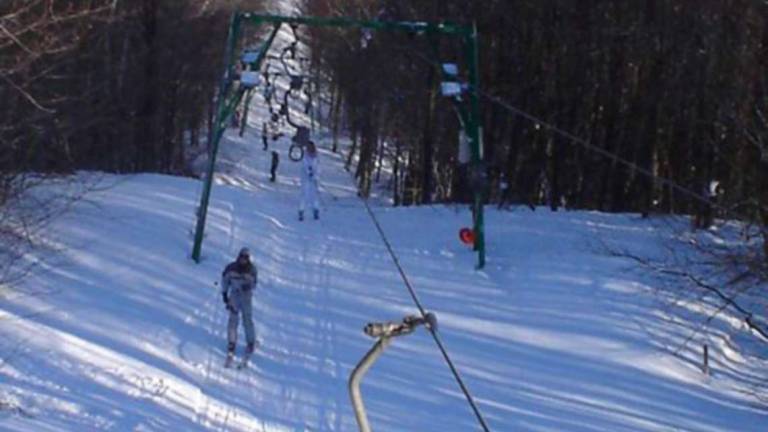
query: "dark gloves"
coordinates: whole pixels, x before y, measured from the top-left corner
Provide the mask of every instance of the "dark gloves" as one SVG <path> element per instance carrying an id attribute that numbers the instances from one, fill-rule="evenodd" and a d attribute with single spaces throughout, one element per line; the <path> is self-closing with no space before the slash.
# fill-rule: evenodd
<path id="1" fill-rule="evenodd" d="M 231 312 L 233 311 L 233 307 L 230 305 L 229 301 L 229 297 L 227 292 L 222 292 L 222 299 L 224 303 L 227 310 Z"/>

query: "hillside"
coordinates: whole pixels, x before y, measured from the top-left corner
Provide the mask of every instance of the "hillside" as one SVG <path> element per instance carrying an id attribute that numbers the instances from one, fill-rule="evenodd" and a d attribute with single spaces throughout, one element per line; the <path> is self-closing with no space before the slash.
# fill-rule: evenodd
<path id="1" fill-rule="evenodd" d="M 59 253 L 52 253 L 16 292 L 1 297 L 0 431 L 121 430 L 348 431 L 357 429 L 345 385 L 351 370 L 373 343 L 361 330 L 368 321 L 396 320 L 417 312 L 339 157 L 321 148 L 323 207 L 320 221 L 297 221 L 297 164 L 284 160 L 277 183 L 267 182 L 267 155 L 254 135 L 228 138 L 223 147 L 201 264 L 189 260 L 200 181 L 156 175 L 103 178 L 111 187 L 94 194 L 54 225 Z M 444 341 L 493 431 L 763 431 L 768 415 L 741 391 L 740 377 L 757 365 L 738 358 L 726 362 L 716 346 L 711 377 L 704 376 L 695 364 L 672 356 L 658 341 L 680 344 L 688 332 L 666 326 L 652 280 L 621 259 L 610 257 L 600 248 L 603 242 L 652 250 L 664 231 L 633 215 L 488 209 L 488 268 L 476 272 L 474 254 L 458 241 L 457 232 L 470 218 L 466 209 L 449 207 L 391 208 L 373 207 L 426 308 L 437 313 Z M 396 341 L 369 373 L 362 387 L 374 429 L 388 431 L 462 431 L 479 429 L 471 412 L 430 336 L 423 329 Z M 260 346 L 249 371 L 223 370 L 225 315 L 216 284 L 221 270 L 242 246 L 250 247 L 261 274 L 254 307 Z M 287 138 L 275 145 L 283 153 Z"/>

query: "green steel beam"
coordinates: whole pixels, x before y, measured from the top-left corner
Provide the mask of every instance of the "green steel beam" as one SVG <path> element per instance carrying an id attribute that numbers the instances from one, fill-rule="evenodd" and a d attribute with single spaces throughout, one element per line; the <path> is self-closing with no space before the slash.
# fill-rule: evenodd
<path id="1" fill-rule="evenodd" d="M 209 138 L 211 142 L 211 150 L 209 156 L 209 161 L 200 204 L 198 208 L 197 221 L 194 246 L 193 245 L 192 257 L 196 262 L 200 262 L 203 239 L 213 180 L 216 159 L 220 142 L 235 109 L 242 99 L 245 88 L 232 89 L 235 60 L 235 51 L 241 28 L 241 14 L 237 13 L 232 16 L 227 42 L 226 55 L 226 72 L 220 85 L 216 118 Z M 254 66 L 254 70 L 259 70 L 267 53 L 279 30 L 280 25 L 278 23 L 260 49 L 259 54 Z"/>
<path id="2" fill-rule="evenodd" d="M 244 133 L 247 123 L 249 112 L 250 105 L 253 97 L 254 93 L 253 89 L 249 89 L 246 94 L 245 101 L 243 107 L 242 116 L 240 119 L 240 123 L 239 136 L 242 137 Z"/>
<path id="3" fill-rule="evenodd" d="M 479 99 L 478 46 L 476 26 L 465 26 L 451 23 L 399 22 L 326 17 L 295 17 L 238 12 L 233 15 L 230 26 L 226 50 L 227 66 L 225 75 L 220 86 L 216 119 L 210 136 L 211 144 L 211 152 L 199 210 L 192 258 L 198 263 L 200 260 L 203 237 L 213 178 L 216 157 L 220 141 L 236 106 L 240 103 L 246 90 L 242 88 L 233 89 L 234 59 L 234 52 L 240 33 L 241 21 L 245 21 L 255 25 L 274 24 L 274 28 L 268 39 L 262 46 L 253 70 L 260 70 L 262 63 L 280 28 L 283 23 L 321 27 L 339 27 L 452 35 L 461 37 L 464 41 L 469 71 L 470 99 L 470 106 L 466 116 L 467 132 L 471 140 L 472 166 L 478 170 L 482 163 Z M 473 218 L 476 241 L 475 248 L 478 253 L 478 268 L 485 267 L 485 239 L 483 205 L 484 201 L 484 190 L 475 190 Z M 246 109 L 250 102 L 250 94 L 246 102 Z"/>
<path id="4" fill-rule="evenodd" d="M 258 57 L 252 70 L 260 70 L 262 64 L 280 28 L 282 23 L 276 21 L 274 27 L 267 40 L 260 48 L 259 52 Z"/>
<path id="5" fill-rule="evenodd" d="M 375 30 L 392 30 L 413 32 L 438 33 L 444 34 L 466 36 L 472 34 L 472 28 L 451 23 L 407 22 L 379 21 L 375 20 L 362 20 L 340 17 L 295 17 L 249 13 L 241 13 L 242 17 L 256 24 L 265 23 L 283 23 L 314 26 L 319 27 L 348 27 L 365 28 Z"/>
<path id="6" fill-rule="evenodd" d="M 471 142 L 471 152 L 472 156 L 471 169 L 477 170 L 482 169 L 483 155 L 480 125 L 479 90 L 479 55 L 476 25 L 473 24 L 471 33 L 465 35 L 465 42 L 469 72 L 469 94 L 470 106 L 467 126 Z M 477 268 L 482 269 L 485 265 L 485 238 L 484 215 L 484 190 L 474 190 L 474 215 L 475 249 L 478 253 L 478 261 Z"/>
<path id="7" fill-rule="evenodd" d="M 218 146 L 219 142 L 221 118 L 225 104 L 226 95 L 230 85 L 233 68 L 234 49 L 240 32 L 240 17 L 238 13 L 232 15 L 230 24 L 225 52 L 226 70 L 219 87 L 216 116 L 213 126 L 209 135 L 209 160 L 200 204 L 197 210 L 197 222 L 192 257 L 196 262 L 200 263 L 202 242 L 204 237 L 204 231 L 213 179 L 216 155 L 218 151 Z"/>
<path id="8" fill-rule="evenodd" d="M 252 67 L 252 70 L 259 71 L 264 60 L 282 24 L 276 23 L 270 35 L 260 48 L 257 58 Z M 250 105 L 255 92 L 251 89 L 247 92 L 242 121 L 239 134 L 242 138 L 246 126 Z"/>

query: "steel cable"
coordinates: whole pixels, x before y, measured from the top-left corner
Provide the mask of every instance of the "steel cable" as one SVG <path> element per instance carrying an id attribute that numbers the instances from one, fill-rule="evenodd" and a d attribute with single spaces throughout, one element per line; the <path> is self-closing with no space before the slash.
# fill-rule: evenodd
<path id="1" fill-rule="evenodd" d="M 361 197 L 366 209 L 378 231 L 390 255 L 398 270 L 401 277 L 421 315 L 426 320 L 427 318 L 427 312 L 420 301 L 401 264 L 376 216 L 369 205 L 367 199 Z M 467 400 L 484 432 L 490 432 L 490 431 L 478 407 L 450 357 L 436 330 L 428 325 L 428 329 Z"/>

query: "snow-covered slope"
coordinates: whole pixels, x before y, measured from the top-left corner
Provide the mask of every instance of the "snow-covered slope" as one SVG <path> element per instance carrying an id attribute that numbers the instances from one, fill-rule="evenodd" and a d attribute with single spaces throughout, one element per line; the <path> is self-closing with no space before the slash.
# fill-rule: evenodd
<path id="1" fill-rule="evenodd" d="M 337 155 L 322 149 L 323 212 L 320 221 L 297 221 L 297 164 L 284 159 L 277 184 L 267 182 L 267 155 L 256 135 L 226 140 L 214 193 L 201 265 L 190 260 L 191 234 L 200 188 L 199 181 L 158 175 L 106 178 L 116 185 L 95 195 L 56 223 L 57 241 L 66 249 L 36 270 L 19 291 L 0 299 L 0 430 L 18 431 L 143 430 L 344 431 L 357 430 L 345 384 L 352 369 L 373 343 L 361 330 L 368 321 L 398 319 L 417 312 Z M 665 327 L 647 279 L 627 270 L 629 263 L 600 253 L 597 239 L 650 248 L 658 230 L 635 217 L 592 213 L 488 212 L 488 267 L 474 271 L 475 255 L 458 242 L 456 232 L 471 219 L 466 210 L 437 206 L 417 208 L 374 208 L 425 305 L 437 313 L 445 343 L 493 431 L 765 431 L 768 416 L 732 387 L 732 372 L 715 359 L 713 377 L 705 378 L 694 364 L 684 362 L 659 349 L 651 333 L 681 342 L 683 335 Z M 362 385 L 373 428 L 382 431 L 456 431 L 479 430 L 470 410 L 429 335 L 423 330 L 397 340 L 370 372 Z M 241 246 L 251 247 L 261 275 L 254 302 L 258 336 L 262 344 L 249 371 L 223 370 L 225 312 L 215 285 L 221 270 Z M 285 155 L 287 139 L 274 147 Z"/>
<path id="2" fill-rule="evenodd" d="M 55 224 L 50 241 L 60 251 L 45 254 L 32 275 L 12 291 L 0 291 L 0 431 L 196 431 L 357 431 L 346 385 L 350 372 L 373 343 L 361 330 L 370 321 L 399 320 L 417 312 L 338 155 L 321 148 L 322 213 L 319 221 L 298 222 L 298 165 L 287 159 L 288 138 L 271 145 L 282 158 L 277 183 L 268 182 L 269 152 L 262 151 L 259 132 L 266 108 L 256 105 L 251 118 L 253 127 L 243 139 L 230 135 L 222 146 L 200 265 L 189 259 L 201 181 L 157 175 L 104 176 L 110 188 L 93 194 Z M 681 345 L 691 330 L 670 325 L 653 292 L 655 281 L 640 272 L 630 272 L 630 262 L 608 256 L 600 246 L 604 243 L 653 251 L 661 230 L 631 215 L 487 210 L 488 266 L 474 271 L 475 255 L 458 241 L 457 231 L 471 220 L 466 209 L 449 207 L 389 208 L 378 205 L 374 209 L 425 306 L 438 315 L 442 339 L 493 431 L 765 431 L 768 416 L 743 389 L 742 378 L 761 365 L 738 357 L 715 339 L 712 377 L 701 375 L 693 353 L 674 358 L 664 347 Z M 467 431 L 480 429 L 430 335 L 422 329 L 396 340 L 364 380 L 363 392 L 374 431 Z M 223 369 L 226 315 L 216 284 L 222 269 L 244 245 L 251 249 L 261 277 L 254 299 L 256 326 L 261 345 L 248 371 Z M 292 3 L 277 1 L 275 7 L 287 14 Z M 278 44 L 291 40 L 287 31 L 278 35 Z"/>

